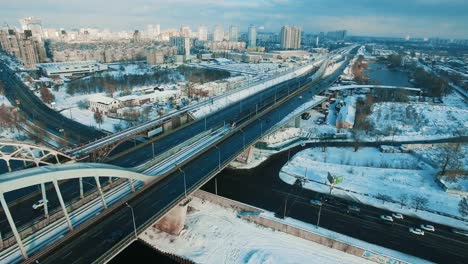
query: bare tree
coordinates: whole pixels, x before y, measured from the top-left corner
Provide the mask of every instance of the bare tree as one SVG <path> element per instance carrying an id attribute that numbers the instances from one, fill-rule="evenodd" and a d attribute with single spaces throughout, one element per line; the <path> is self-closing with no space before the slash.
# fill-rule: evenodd
<path id="1" fill-rule="evenodd" d="M 386 202 L 393 202 L 392 196 L 391 198 L 389 195 L 379 193 L 379 194 L 376 195 L 377 200 L 378 199 L 381 199 L 384 205 L 385 203 Z"/>
<path id="2" fill-rule="evenodd" d="M 97 109 L 94 113 L 94 118 L 96 122 L 99 126 L 100 129 L 101 127 L 102 122 L 103 124 L 104 119 L 102 113 L 98 110 Z"/>
<path id="3" fill-rule="evenodd" d="M 463 197 L 460 201 L 458 205 L 459 212 L 463 217 L 467 217 L 468 215 L 468 199 L 467 197 Z"/>
<path id="4" fill-rule="evenodd" d="M 404 193 L 403 193 L 398 197 L 399 199 L 399 201 L 401 205 L 401 208 L 403 208 L 404 204 L 405 206 L 408 200 L 408 196 Z"/>
<path id="5" fill-rule="evenodd" d="M 414 196 L 410 199 L 412 199 L 412 204 L 415 208 L 416 212 L 418 209 L 422 209 L 426 208 L 427 204 L 429 200 L 425 197 L 418 196 Z"/>
<path id="6" fill-rule="evenodd" d="M 441 171 L 441 173 L 443 176 L 448 168 L 455 170 L 460 168 L 461 167 L 464 156 L 462 152 L 461 146 L 460 142 L 455 144 L 448 144 L 442 147 L 442 158 L 443 156 Z"/>
<path id="7" fill-rule="evenodd" d="M 43 86 L 40 91 L 40 95 L 42 100 L 46 103 L 49 104 L 55 100 L 55 97 L 46 86 Z"/>

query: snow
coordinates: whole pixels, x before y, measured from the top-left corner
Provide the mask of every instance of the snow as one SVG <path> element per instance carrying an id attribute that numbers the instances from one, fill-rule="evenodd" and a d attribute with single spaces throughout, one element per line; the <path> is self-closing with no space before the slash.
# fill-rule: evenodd
<path id="1" fill-rule="evenodd" d="M 375 252 L 387 256 L 389 256 L 408 263 L 431 263 L 431 262 L 403 253 L 376 245 L 354 238 L 320 227 L 294 219 L 294 218 L 287 217 L 283 219 L 276 218 L 273 213 L 269 212 L 263 212 L 259 215 L 268 219 L 287 224 L 294 227 L 316 234 L 355 246 L 361 248 Z"/>
<path id="2" fill-rule="evenodd" d="M 187 215 L 185 230 L 178 236 L 170 235 L 151 227 L 139 236 L 146 242 L 161 250 L 187 258 L 197 263 L 308 263 L 312 260 L 316 263 L 370 263 L 369 261 L 319 244 L 267 228 L 262 227 L 238 218 L 237 212 L 199 199 L 195 197 L 189 205 L 196 209 Z"/>
<path id="3" fill-rule="evenodd" d="M 61 111 L 61 114 L 68 118 L 72 119 L 82 124 L 98 128 L 99 127 L 104 130 L 112 132 L 115 132 L 115 128 L 114 125 L 119 124 L 125 128 L 128 124 L 124 121 L 116 119 L 109 118 L 105 116 L 102 124 L 97 124 L 94 118 L 94 113 L 89 109 L 82 109 L 78 108 L 78 102 L 92 99 L 98 97 L 105 97 L 105 93 L 89 94 L 82 94 L 70 95 L 66 93 L 65 88 L 61 87 L 58 91 L 51 90 L 55 97 L 55 104 L 52 108 L 57 111 Z M 36 93 L 37 96 L 41 96 L 40 95 Z"/>
<path id="4" fill-rule="evenodd" d="M 377 133 L 387 136 L 386 138 L 394 140 L 419 139 L 426 139 L 445 138 L 455 136 L 458 132 L 465 133 L 468 131 L 468 109 L 453 106 L 441 105 L 437 105 L 426 103 L 403 103 L 384 102 L 374 104 L 372 108 L 372 114 L 368 117 Z M 395 135 L 388 135 L 394 129 Z"/>
<path id="5" fill-rule="evenodd" d="M 362 203 L 417 217 L 438 223 L 468 229 L 468 218 L 464 217 L 464 222 L 453 217 L 462 218 L 458 211 L 459 196 L 447 194 L 435 181 L 435 175 L 437 171 L 411 154 L 405 153 L 381 153 L 375 148 L 361 148 L 355 153 L 352 148 L 327 148 L 324 153 L 318 147 L 299 152 L 280 170 L 280 178 L 288 184 L 293 184 L 297 178 L 306 178 L 304 188 L 328 194 L 329 188 L 327 177 L 327 173 L 338 176 L 343 176 L 345 180 L 333 189 L 332 194 L 343 198 Z M 413 197 L 423 197 L 429 199 L 425 210 L 415 210 L 413 203 Z M 395 202 L 384 201 L 377 198 L 385 194 Z M 405 206 L 400 206 L 403 198 Z"/>
<path id="6" fill-rule="evenodd" d="M 311 64 L 300 68 L 292 72 L 287 73 L 275 78 L 267 79 L 260 83 L 244 89 L 242 89 L 226 96 L 219 98 L 215 100 L 210 104 L 205 105 L 194 111 L 193 113 L 196 118 L 202 118 L 207 115 L 213 112 L 223 108 L 233 103 L 240 101 L 245 98 L 249 97 L 249 96 L 258 92 L 266 89 L 281 82 L 291 79 L 295 77 L 303 74 L 311 70 L 315 65 Z"/>

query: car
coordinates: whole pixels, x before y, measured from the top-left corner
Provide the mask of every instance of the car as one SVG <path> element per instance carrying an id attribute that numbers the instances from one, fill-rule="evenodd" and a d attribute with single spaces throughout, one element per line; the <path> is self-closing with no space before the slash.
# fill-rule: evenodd
<path id="1" fill-rule="evenodd" d="M 319 200 L 312 199 L 310 202 L 310 203 L 318 206 L 322 206 L 322 202 Z"/>
<path id="2" fill-rule="evenodd" d="M 37 209 L 44 206 L 44 202 L 43 199 L 42 199 L 38 201 L 32 205 L 33 210 L 34 209 Z M 45 201 L 48 202 L 48 200 Z"/>
<path id="3" fill-rule="evenodd" d="M 452 231 L 453 233 L 465 236 L 468 236 L 468 231 L 459 229 L 452 229 Z"/>
<path id="4" fill-rule="evenodd" d="M 350 212 L 354 212 L 358 213 L 360 212 L 360 208 L 355 205 L 351 205 L 346 208 L 348 208 L 347 212 L 349 213 Z"/>
<path id="5" fill-rule="evenodd" d="M 382 220 L 390 222 L 393 222 L 393 218 L 391 216 L 385 215 L 381 215 L 380 218 Z"/>
<path id="6" fill-rule="evenodd" d="M 417 235 L 424 235 L 424 231 L 418 228 L 409 228 L 409 232 L 410 232 Z"/>
<path id="7" fill-rule="evenodd" d="M 404 219 L 403 215 L 399 213 L 392 213 L 392 217 L 396 219 L 400 219 L 400 220 Z"/>
<path id="8" fill-rule="evenodd" d="M 423 229 L 427 231 L 435 232 L 435 227 L 432 225 L 425 224 L 421 224 L 420 226 L 422 230 Z"/>

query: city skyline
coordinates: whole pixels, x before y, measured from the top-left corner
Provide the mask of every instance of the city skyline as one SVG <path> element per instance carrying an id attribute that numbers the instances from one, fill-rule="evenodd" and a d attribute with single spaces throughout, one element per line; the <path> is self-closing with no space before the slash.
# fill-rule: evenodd
<path id="1" fill-rule="evenodd" d="M 342 29 L 347 29 L 350 35 L 384 36 L 393 37 L 418 37 L 467 38 L 468 30 L 464 27 L 468 19 L 458 10 L 468 10 L 468 3 L 460 0 L 420 0 L 408 3 L 400 0 L 390 1 L 379 1 L 379 5 L 368 5 L 368 0 L 356 0 L 351 3 L 342 3 L 336 0 L 307 2 L 302 0 L 280 0 L 266 1 L 262 0 L 246 1 L 242 0 L 229 2 L 208 0 L 198 1 L 178 0 L 169 2 L 160 1 L 137 0 L 130 3 L 118 1 L 111 6 L 101 1 L 92 1 L 86 0 L 78 2 L 62 3 L 58 1 L 50 1 L 46 4 L 28 0 L 13 3 L 4 3 L 0 12 L 3 19 L 2 24 L 19 27 L 19 19 L 30 16 L 39 17 L 43 22 L 43 27 L 50 27 L 71 29 L 75 28 L 92 27 L 114 30 L 144 30 L 147 24 L 160 24 L 162 30 L 170 28 L 179 28 L 183 25 L 188 25 L 194 30 L 200 25 L 206 25 L 211 33 L 215 25 L 220 24 L 227 28 L 230 24 L 239 25 L 240 31 L 246 32 L 250 24 L 255 24 L 259 32 L 279 32 L 283 25 L 300 26 L 304 32 L 309 33 Z"/>

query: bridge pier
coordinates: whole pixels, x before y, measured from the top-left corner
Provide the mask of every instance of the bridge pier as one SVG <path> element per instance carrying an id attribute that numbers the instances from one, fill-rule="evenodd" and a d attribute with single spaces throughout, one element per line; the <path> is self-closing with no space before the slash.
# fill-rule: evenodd
<path id="1" fill-rule="evenodd" d="M 83 199 L 84 197 L 83 181 L 83 178 L 81 177 L 80 176 L 79 181 L 80 195 L 80 199 Z"/>
<path id="2" fill-rule="evenodd" d="M 4 195 L 2 192 L 0 196 L 0 201 L 5 214 L 9 223 L 14 236 L 22 255 L 23 255 L 24 259 L 28 259 L 28 256 L 26 251 L 24 247 L 20 236 L 17 229 L 10 212 L 7 204 L 5 200 Z"/>
<path id="3" fill-rule="evenodd" d="M 187 208 L 189 203 L 191 200 L 190 198 L 184 200 L 176 206 L 169 211 L 166 215 L 155 224 L 153 226 L 158 229 L 167 233 L 174 235 L 179 235 L 182 230 L 183 230 L 187 213 Z"/>
<path id="4" fill-rule="evenodd" d="M 135 193 L 134 180 L 129 178 L 129 182 L 132 194 L 134 191 Z"/>
<path id="5" fill-rule="evenodd" d="M 54 180 L 53 183 L 54 186 L 59 200 L 61 206 L 66 220 L 69 228 L 71 232 L 73 229 L 73 227 L 68 214 L 67 209 L 65 206 L 62 195 L 61 194 L 57 180 Z"/>

